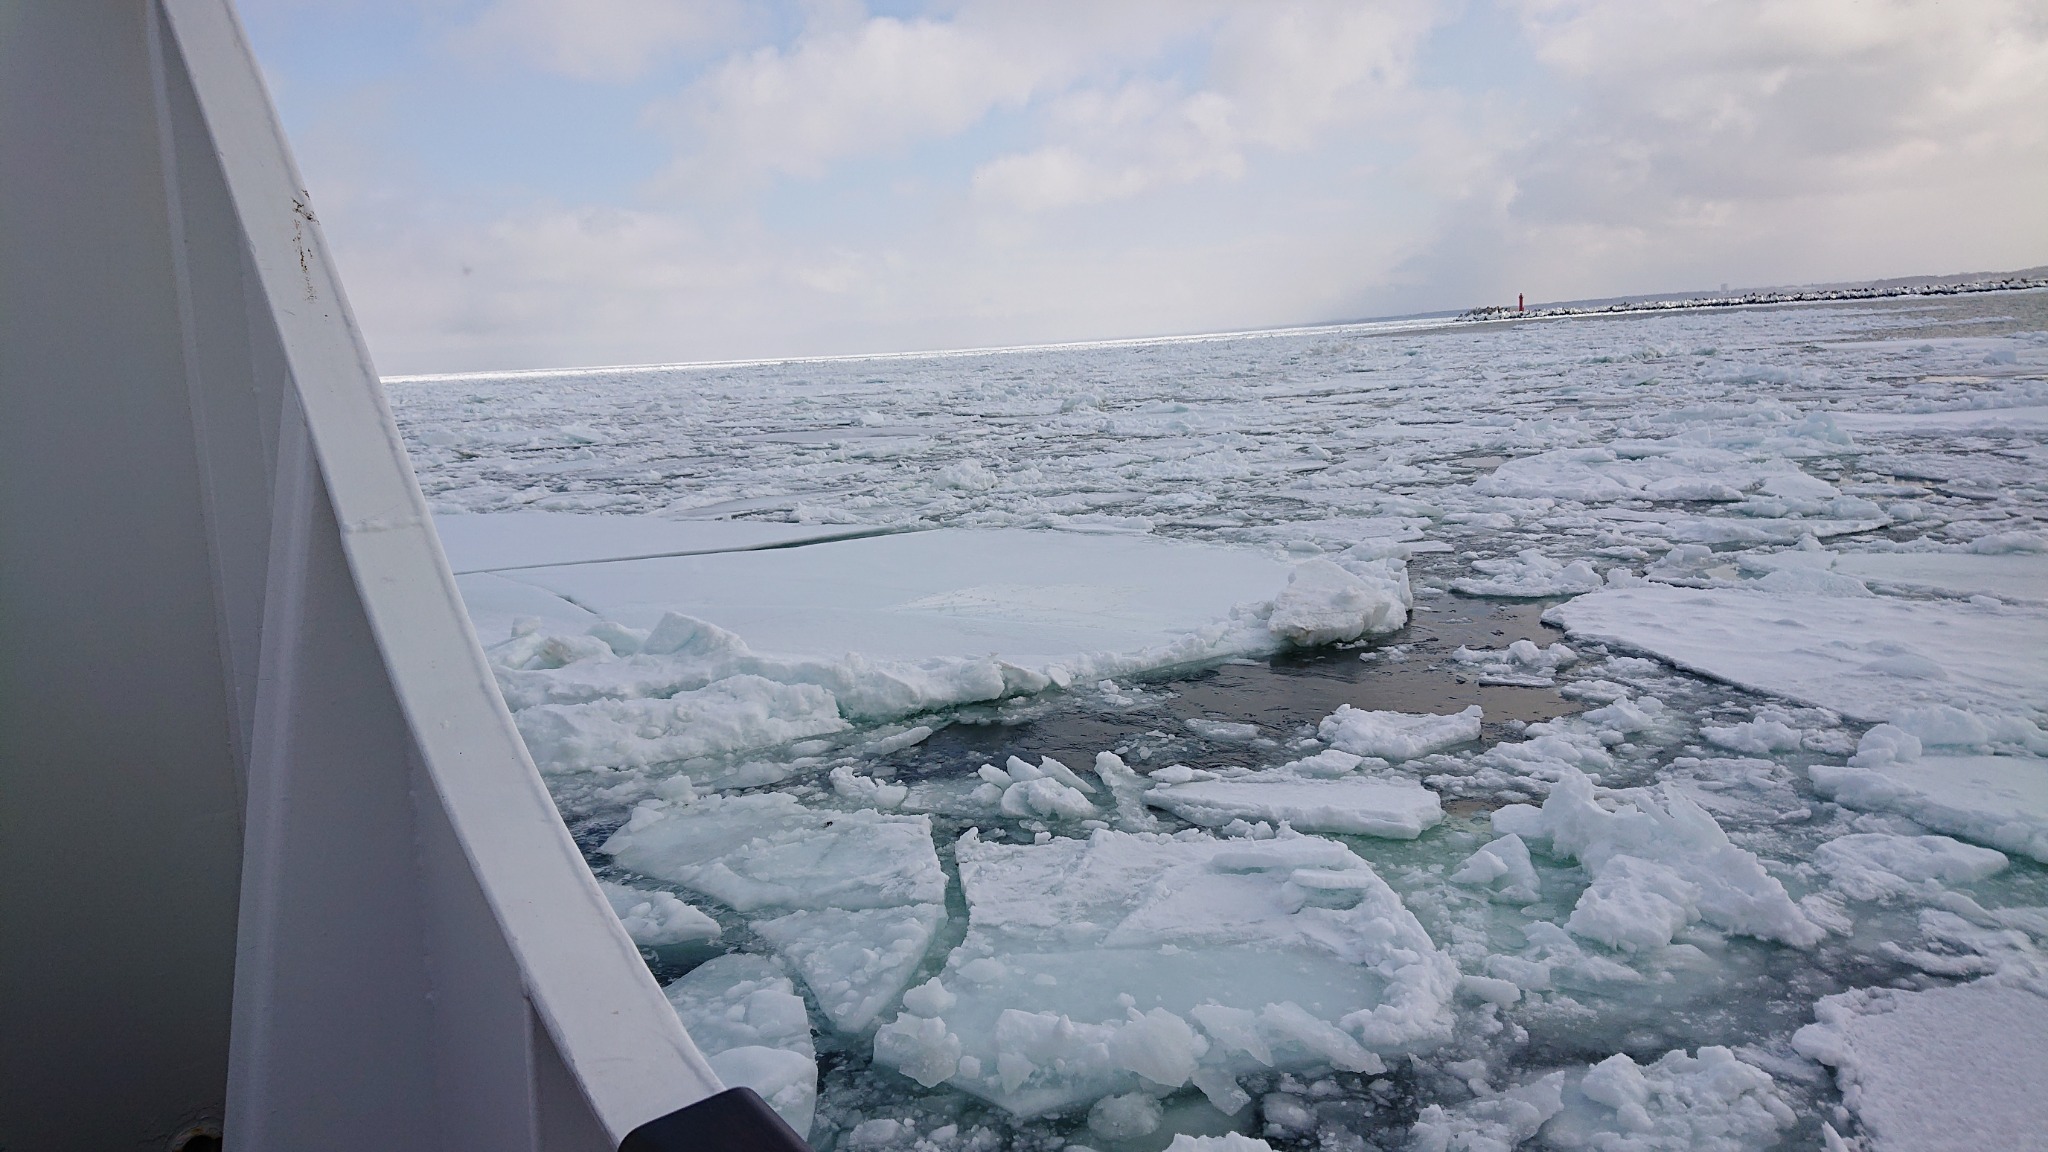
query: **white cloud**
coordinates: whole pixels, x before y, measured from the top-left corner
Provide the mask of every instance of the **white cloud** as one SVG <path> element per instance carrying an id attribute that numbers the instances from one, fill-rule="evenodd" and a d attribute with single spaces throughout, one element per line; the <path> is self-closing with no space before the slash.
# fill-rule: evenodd
<path id="1" fill-rule="evenodd" d="M 663 57 L 686 52 L 700 52 L 724 46 L 728 38 L 746 26 L 746 16 L 741 0 L 496 0 L 473 20 L 450 34 L 451 45 L 460 53 L 476 60 L 514 58 L 562 76 L 589 81 L 636 80 Z"/>
<path id="2" fill-rule="evenodd" d="M 1061 129 L 1052 134 L 1060 141 L 1030 151 L 1000 156 L 978 167 L 970 178 L 975 195 L 984 201 L 1033 212 L 1134 197 L 1155 187 L 1210 177 L 1235 178 L 1245 169 L 1235 103 L 1219 93 L 1204 91 L 1184 96 L 1161 84 L 1136 80 L 1114 91 L 1085 90 L 1059 100 L 1049 117 Z"/>
<path id="3" fill-rule="evenodd" d="M 1992 0 L 1957 7 L 1845 0 L 1786 5 L 1750 0 L 1703 4 L 1663 0 L 1554 0 L 1522 8 L 1528 43 L 1558 85 L 1556 105 L 1522 119 L 1514 136 L 1458 149 L 1471 177 L 1454 210 L 1462 224 L 1408 264 L 1409 277 L 1502 294 L 1526 284 L 1548 297 L 1680 289 L 1724 282 L 1765 283 L 2014 267 L 2048 257 L 2048 215 L 2026 207 L 2048 195 L 2048 10 Z"/>
<path id="4" fill-rule="evenodd" d="M 679 177 L 698 180 L 714 172 L 819 177 L 833 161 L 961 133 L 999 106 L 1020 106 L 1057 73 L 1047 60 L 1024 57 L 957 23 L 875 17 L 848 28 L 807 35 L 788 50 L 766 46 L 728 59 L 682 94 L 650 111 L 650 120 L 676 131 L 685 148 Z"/>
<path id="5" fill-rule="evenodd" d="M 2038 5 L 1987 0 L 1949 7 L 1898 0 L 1820 0 L 1795 6 L 1748 0 L 1705 5 L 1661 0 L 1575 0 L 1532 7 L 1527 29 L 1538 55 L 1574 86 L 1580 102 L 1568 135 L 1574 159 L 1604 151 L 1626 162 L 1607 165 L 1614 192 L 1587 205 L 1601 213 L 1623 210 L 1641 191 L 1699 199 L 1739 198 L 1840 190 L 1880 180 L 1941 180 L 1941 168 L 1988 144 L 1998 150 L 2039 148 L 2048 129 L 2048 12 Z"/>
<path id="6" fill-rule="evenodd" d="M 961 3 L 903 19 L 819 0 L 799 32 L 778 37 L 615 0 L 572 28 L 539 6 L 501 5 L 469 29 L 535 69 L 620 76 L 707 51 L 646 114 L 668 174 L 642 193 L 607 204 L 437 191 L 431 163 L 308 157 L 345 180 L 315 185 L 374 349 L 391 371 L 883 350 L 1186 331 L 1470 305 L 1530 291 L 1531 299 L 2022 266 L 2048 257 L 2048 11 L 2016 0 L 1937 8 L 1878 0 L 1779 5 L 1750 0 L 1534 0 L 1520 5 L 1296 2 Z M 1506 73 L 1430 88 L 1476 19 L 1514 59 Z M 389 94 L 379 106 L 385 121 L 412 106 Z"/>
<path id="7" fill-rule="evenodd" d="M 1421 0 L 1381 0 L 1375 3 L 1307 1 L 1237 8 L 1217 40 L 1213 69 L 1217 89 L 1234 99 L 1248 137 L 1272 148 L 1299 149 L 1313 146 L 1328 128 L 1394 109 L 1411 82 L 1414 56 L 1442 10 Z"/>
<path id="8" fill-rule="evenodd" d="M 1324 143 L 1332 128 L 1357 125 L 1402 106 L 1409 83 L 1412 58 L 1434 20 L 1426 3 L 1405 0 L 1368 4 L 1304 1 L 1231 8 L 1211 31 L 1210 86 L 1183 95 L 1173 85 L 1138 77 L 1114 88 L 1080 87 L 1051 102 L 1046 113 L 1049 142 L 1035 149 L 1000 156 L 978 167 L 972 178 L 974 192 L 986 202 L 1039 211 L 1134 197 L 1159 187 L 1243 175 L 1248 148 L 1297 153 Z"/>

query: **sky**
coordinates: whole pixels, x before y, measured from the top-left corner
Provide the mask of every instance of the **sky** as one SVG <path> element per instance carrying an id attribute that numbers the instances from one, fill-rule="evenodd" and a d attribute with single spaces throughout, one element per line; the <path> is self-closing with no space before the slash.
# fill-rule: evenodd
<path id="1" fill-rule="evenodd" d="M 1012 0 L 240 0 L 238 4 L 380 372 L 393 374 L 911 351 L 1248 329 L 1535 301 L 2023 268 L 2048 260 L 2048 0 Z"/>

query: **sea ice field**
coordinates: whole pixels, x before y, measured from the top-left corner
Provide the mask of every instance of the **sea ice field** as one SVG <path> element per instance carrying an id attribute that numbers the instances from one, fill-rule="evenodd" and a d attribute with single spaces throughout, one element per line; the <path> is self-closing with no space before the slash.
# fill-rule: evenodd
<path id="1" fill-rule="evenodd" d="M 2034 1147 L 2048 1122 L 2048 293 L 1507 322 L 1359 326 L 994 352 L 389 380 L 388 394 L 507 706 L 603 889 L 690 1033 L 727 1083 L 752 1085 L 820 1150 L 1141 1152 L 1850 1149 L 1883 1152 Z"/>

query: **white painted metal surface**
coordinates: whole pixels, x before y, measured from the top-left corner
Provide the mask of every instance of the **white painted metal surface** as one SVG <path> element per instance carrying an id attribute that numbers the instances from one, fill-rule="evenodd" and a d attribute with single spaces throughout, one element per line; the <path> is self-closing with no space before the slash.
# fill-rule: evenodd
<path id="1" fill-rule="evenodd" d="M 611 1148 L 633 1127 L 720 1090 L 597 891 L 497 696 L 245 40 L 225 0 L 98 0 L 0 6 L 0 759 L 0 1147 L 162 1147 L 181 1127 L 223 1118 L 230 1148 Z"/>

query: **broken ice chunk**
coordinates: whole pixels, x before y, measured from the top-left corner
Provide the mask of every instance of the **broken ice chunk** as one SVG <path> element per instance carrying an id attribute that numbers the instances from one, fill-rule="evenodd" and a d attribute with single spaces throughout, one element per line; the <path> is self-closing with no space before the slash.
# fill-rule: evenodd
<path id="1" fill-rule="evenodd" d="M 1504 649 L 1472 649 L 1462 646 L 1452 652 L 1452 658 L 1462 664 L 1473 666 L 1480 683 L 1514 686 L 1546 687 L 1553 684 L 1555 671 L 1578 661 L 1577 653 L 1562 643 L 1553 643 L 1544 649 L 1526 638 L 1513 642 Z"/>
<path id="2" fill-rule="evenodd" d="M 600 849 L 629 869 L 684 885 L 746 912 L 768 909 L 889 907 L 943 901 L 946 881 L 932 846 L 928 816 L 807 809 L 787 793 L 767 793 L 737 796 L 712 796 L 661 812 L 648 825 L 619 831 Z"/>
<path id="3" fill-rule="evenodd" d="M 801 910 L 782 917 L 754 921 L 751 926 L 799 971 L 836 1030 L 863 1033 L 896 998 L 924 955 L 946 914 L 941 904 L 918 904 L 891 908 Z"/>
<path id="4" fill-rule="evenodd" d="M 722 931 L 718 923 L 700 910 L 667 892 L 639 889 L 600 880 L 600 887 L 631 939 L 641 946 L 659 946 L 717 939 Z"/>
<path id="5" fill-rule="evenodd" d="M 1004 814 L 1024 819 L 1055 817 L 1086 820 L 1100 814 L 1084 793 L 1093 793 L 1096 789 L 1058 761 L 1046 756 L 1036 767 L 1012 755 L 1005 770 L 986 763 L 976 773 L 985 783 L 975 790 L 974 797 L 982 802 L 999 808 Z"/>
<path id="6" fill-rule="evenodd" d="M 1560 764 L 1561 774 L 1541 809 L 1514 804 L 1493 813 L 1494 829 L 1543 844 L 1553 854 L 1577 859 L 1594 879 L 1567 924 L 1576 934 L 1627 950 L 1663 946 L 1686 923 L 1702 918 L 1726 930 L 1803 947 L 1817 943 L 1825 933 L 1802 913 L 1778 880 L 1767 873 L 1755 855 L 1732 844 L 1715 819 L 1682 792 L 1667 785 L 1653 790 L 1630 790 L 1612 811 L 1597 802 L 1593 782 L 1579 769 Z"/>
<path id="7" fill-rule="evenodd" d="M 1090 1131 L 1108 1140 L 1125 1140 L 1149 1135 L 1159 1128 L 1164 1111 L 1156 1098 L 1142 1092 L 1102 1097 L 1090 1110 L 1088 1124 Z"/>
<path id="8" fill-rule="evenodd" d="M 1164 1152 L 1274 1152 L 1266 1141 L 1233 1132 L 1228 1132 L 1218 1136 L 1199 1136 L 1182 1133 L 1176 1134 Z"/>
<path id="9" fill-rule="evenodd" d="M 1451 883 L 1491 888 L 1495 899 L 1508 903 L 1527 904 L 1540 900 L 1540 882 L 1526 845 L 1520 836 L 1510 833 L 1484 845 L 1464 862 L 1450 877 Z"/>
<path id="10" fill-rule="evenodd" d="M 604 638 L 596 635 L 567 635 L 541 632 L 539 618 L 522 618 L 513 637 L 490 647 L 488 653 L 491 663 L 501 670 L 551 670 L 582 662 L 610 662 L 619 654 Z"/>
<path id="11" fill-rule="evenodd" d="M 1151 831 L 1157 828 L 1157 820 L 1147 811 L 1143 798 L 1146 782 L 1117 755 L 1111 752 L 1101 752 L 1095 757 L 1094 771 L 1109 789 L 1114 800 L 1117 825 L 1125 831 Z"/>
<path id="12" fill-rule="evenodd" d="M 1742 489 L 1755 486 L 1760 474 L 1787 467 L 1780 459 L 1762 463 L 1723 449 L 1691 445 L 1676 448 L 1669 441 L 1646 444 L 1639 442 L 1626 457 L 1608 446 L 1555 449 L 1509 460 L 1471 485 L 1474 492 L 1494 496 L 1564 499 L 1590 503 L 1636 500 L 1664 502 L 1733 501 L 1742 499 Z"/>
<path id="13" fill-rule="evenodd" d="M 1266 626 L 1282 641 L 1305 647 L 1351 640 L 1367 635 L 1395 631 L 1405 625 L 1412 600 L 1404 563 L 1383 561 L 1354 562 L 1346 566 L 1318 557 L 1294 567 L 1287 586 L 1274 600 Z"/>
<path id="14" fill-rule="evenodd" d="M 957 1001 L 957 997 L 945 988 L 939 978 L 935 977 L 905 992 L 903 996 L 903 1005 L 907 1011 L 926 1017 L 939 1017 Z"/>
<path id="15" fill-rule="evenodd" d="M 1453 590 L 1465 595 L 1504 598 L 1537 598 L 1572 595 L 1599 590 L 1604 580 L 1586 560 L 1577 560 L 1564 564 L 1543 554 L 1538 548 L 1522 549 L 1514 558 L 1474 560 L 1471 567 L 1483 576 L 1458 578 L 1452 582 Z"/>
<path id="16" fill-rule="evenodd" d="M 1213 1067 L 1199 1068 L 1190 1075 L 1190 1082 L 1201 1091 L 1215 1109 L 1227 1116 L 1234 1116 L 1243 1110 L 1250 1102 L 1251 1097 L 1242 1087 L 1235 1076 L 1225 1069 Z"/>
<path id="17" fill-rule="evenodd" d="M 1616 987 L 1642 983 L 1645 977 L 1634 969 L 1597 954 L 1587 953 L 1565 929 L 1547 921 L 1534 921 L 1521 928 L 1530 945 L 1519 957 L 1496 953 L 1485 960 L 1489 975 L 1527 991 L 1545 991 L 1560 987 L 1578 987 L 1612 992 Z"/>
<path id="18" fill-rule="evenodd" d="M 516 712 L 515 722 L 537 765 L 556 771 L 602 767 L 639 767 L 750 748 L 770 746 L 848 729 L 831 691 L 810 684 L 781 684 L 755 675 L 738 675 L 663 699 L 598 699 L 587 703 L 538 705 Z"/>
<path id="19" fill-rule="evenodd" d="M 1423 1108 L 1410 1134 L 1408 1149 L 1416 1152 L 1509 1152 L 1536 1135 L 1543 1124 L 1561 1111 L 1564 1073 L 1553 1072 L 1528 1084 L 1447 1108 L 1436 1104 Z"/>
<path id="20" fill-rule="evenodd" d="M 908 1011 L 878 1029 L 875 1040 L 876 1059 L 930 1089 L 953 1077 L 959 1069 L 963 1046 L 958 1036 L 948 1031 L 944 1020 L 936 1016 L 921 1016 Z"/>
<path id="21" fill-rule="evenodd" d="M 890 810 L 901 806 L 908 795 L 909 789 L 902 785 L 884 784 L 870 777 L 858 775 L 851 765 L 841 765 L 830 772 L 830 780 L 836 794 L 847 800 L 885 810 Z"/>
<path id="22" fill-rule="evenodd" d="M 1615 855 L 1594 873 L 1592 884 L 1582 893 L 1566 925 L 1575 934 L 1631 953 L 1666 946 L 1680 929 L 1699 916 L 1698 907 L 1704 891 L 1674 868 L 1658 862 L 1627 855 Z"/>
<path id="23" fill-rule="evenodd" d="M 817 1069 L 810 1025 L 802 997 L 796 996 L 791 981 L 767 958 L 744 954 L 731 954 L 708 960 L 664 990 L 685 1030 L 727 1087 L 752 1087 L 801 1135 L 808 1135 L 815 1105 Z"/>
<path id="24" fill-rule="evenodd" d="M 1814 853 L 1814 864 L 1829 876 L 1835 887 L 1854 900 L 1875 900 L 1905 894 L 1930 881 L 1945 884 L 1972 883 L 2003 870 L 2009 862 L 2003 853 L 1962 843 L 1947 836 L 1909 836 L 1886 833 L 1856 833 L 1825 842 Z"/>
<path id="25" fill-rule="evenodd" d="M 1332 748 L 1281 765 L 1278 771 L 1300 777 L 1339 777 L 1358 769 L 1367 762 L 1366 758 L 1338 749 Z M 1373 767 L 1386 767 L 1383 761 L 1373 760 Z"/>
<path id="26" fill-rule="evenodd" d="M 1000 800 L 1000 807 L 1004 814 L 1020 818 L 1043 817 L 1062 817 L 1070 819 L 1087 819 L 1099 814 L 1093 805 L 1078 791 L 1050 777 L 1015 782 L 1005 789 Z"/>
<path id="27" fill-rule="evenodd" d="M 1702 726 L 1701 735 L 1709 743 L 1721 748 L 1766 757 L 1778 752 L 1799 750 L 1806 733 L 1773 716 L 1760 716 L 1747 722 L 1725 726 Z"/>
<path id="28" fill-rule="evenodd" d="M 1646 1067 L 1619 1053 L 1591 1067 L 1565 1088 L 1561 1111 L 1541 1130 L 1545 1146 L 1563 1149 L 1628 1150 L 1684 1149 L 1688 1152 L 1756 1152 L 1777 1145 L 1780 1134 L 1798 1121 L 1768 1073 L 1735 1057 L 1726 1047 L 1702 1046 L 1695 1057 L 1674 1049 Z"/>
<path id="29" fill-rule="evenodd" d="M 932 846 L 929 817 L 806 809 L 790 795 L 774 793 L 739 796 L 712 796 L 635 820 L 602 847 L 622 865 L 705 893 L 750 916 L 753 928 L 795 966 L 836 1028 L 865 1031 L 902 990 L 942 921 L 946 879 Z"/>
<path id="30" fill-rule="evenodd" d="M 1034 771 L 1058 781 L 1065 786 L 1086 794 L 1095 793 L 1095 787 L 1070 769 L 1062 762 L 1054 758 L 1042 756 Z M 1019 778 L 1017 769 L 1025 763 L 1019 758 L 1013 756 L 1008 760 L 1013 778 Z"/>
<path id="31" fill-rule="evenodd" d="M 1171 811 L 1191 823 L 1220 828 L 1234 820 L 1286 822 L 1297 830 L 1412 839 L 1444 819 L 1438 794 L 1404 778 L 1375 778 L 1352 776 L 1339 779 L 1305 779 L 1278 771 L 1232 780 L 1210 780 L 1157 786 L 1144 794 L 1145 803 Z"/>
<path id="32" fill-rule="evenodd" d="M 1864 583 L 1853 576 L 1806 567 L 1788 566 L 1771 571 L 1755 582 L 1757 588 L 1780 595 L 1799 596 L 1849 597 L 1870 597 L 1875 596 Z"/>
<path id="33" fill-rule="evenodd" d="M 2048 758 L 2033 756 L 1911 756 L 1919 742 L 1909 734 L 1900 733 L 1913 744 L 1902 747 L 1887 745 L 1884 756 L 1868 755 L 1874 734 L 1890 725 L 1878 725 L 1852 763 L 1876 761 L 1870 767 L 1814 765 L 1807 769 L 1817 792 L 1853 809 L 1898 812 L 1931 829 L 2048 863 Z"/>
<path id="34" fill-rule="evenodd" d="M 1204 718 L 1190 718 L 1183 721 L 1186 727 L 1200 737 L 1213 741 L 1242 743 L 1257 739 L 1261 733 L 1256 723 L 1230 722 Z"/>
<path id="35" fill-rule="evenodd" d="M 958 1002 L 943 1007 L 920 995 L 916 1008 L 940 1011 L 939 1017 L 908 1010 L 884 1031 L 958 1036 L 962 1048 L 951 1084 L 1024 1116 L 1055 1111 L 1144 1086 L 1154 1091 L 1192 1082 L 1224 1106 L 1236 1100 L 1235 1076 L 1261 1069 L 1330 1066 L 1357 1071 L 1382 1069 L 1381 1056 L 1446 1036 L 1459 974 L 1366 861 L 1335 841 L 1287 832 L 1268 840 L 1219 840 L 1188 832 L 1174 837 L 1103 830 L 1086 840 L 1062 839 L 1034 845 L 997 845 L 971 832 L 955 846 L 971 920 L 967 936 L 947 961 L 942 985 Z M 876 1059 L 887 1066 L 920 1065 L 927 1048 L 877 1040 Z"/>
<path id="36" fill-rule="evenodd" d="M 1318 737 L 1346 753 L 1395 761 L 1414 759 L 1448 747 L 1477 740 L 1481 733 L 1482 709 L 1475 704 L 1455 714 L 1443 715 L 1361 710 L 1342 704 L 1337 711 L 1319 723 Z"/>

